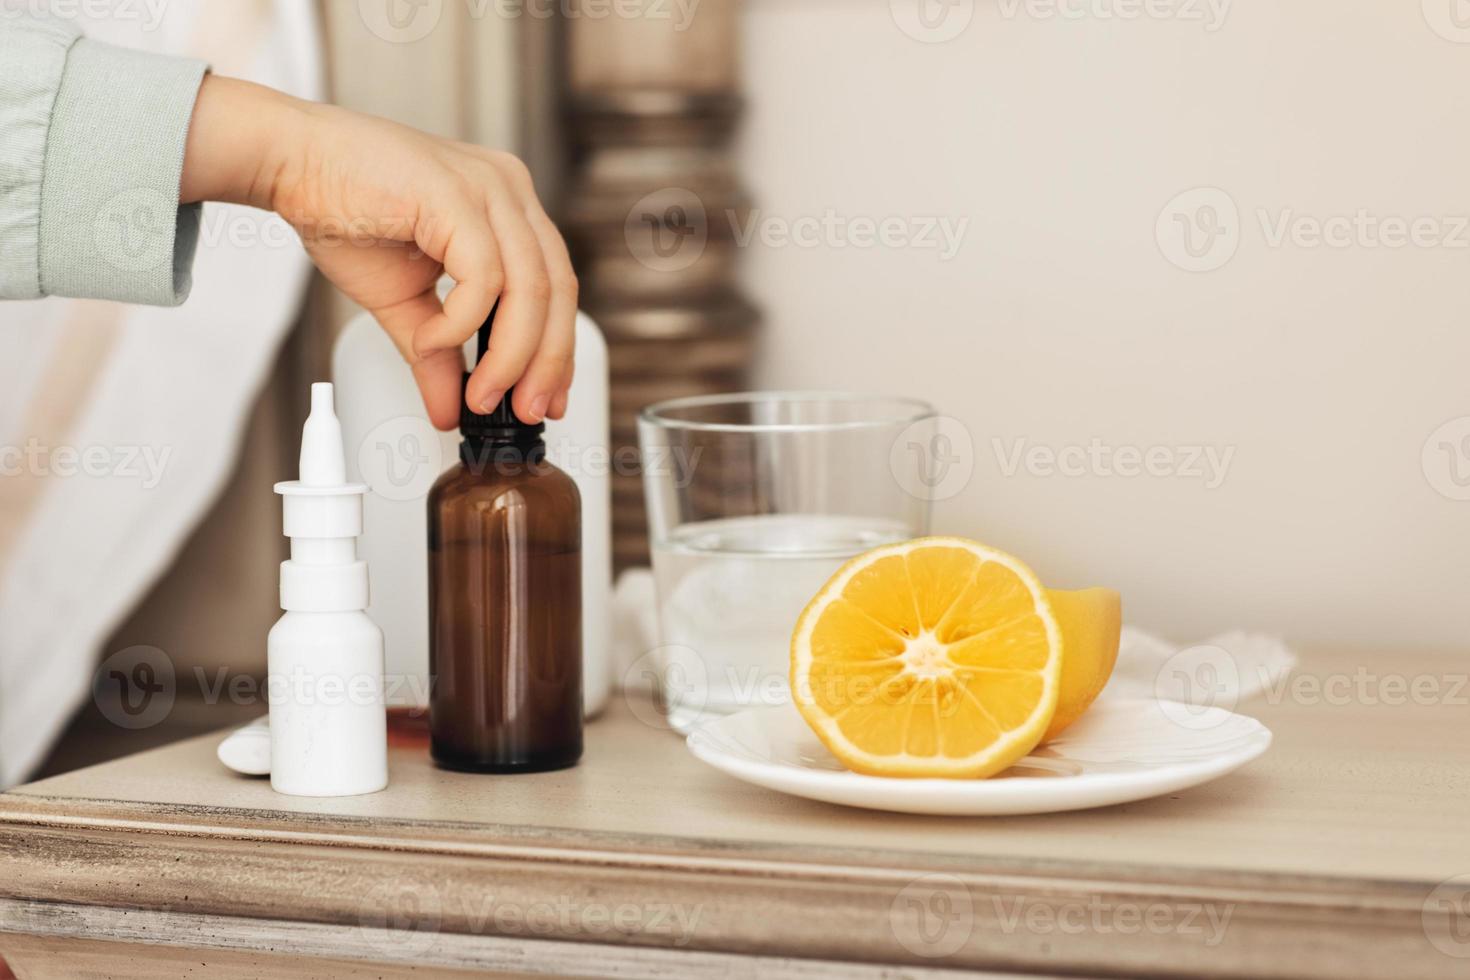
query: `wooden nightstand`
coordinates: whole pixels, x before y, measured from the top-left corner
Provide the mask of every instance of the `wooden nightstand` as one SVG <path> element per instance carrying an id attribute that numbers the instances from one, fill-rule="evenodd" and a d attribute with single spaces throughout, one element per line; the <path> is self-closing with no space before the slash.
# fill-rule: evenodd
<path id="1" fill-rule="evenodd" d="M 376 796 L 316 801 L 276 796 L 265 781 L 234 777 L 216 762 L 212 735 L 34 783 L 0 797 L 0 950 L 21 977 L 399 977 L 450 974 L 702 977 L 936 977 L 978 970 L 1080 974 L 1427 978 L 1470 975 L 1470 904 L 1452 878 L 1470 874 L 1470 705 L 1466 657 L 1380 654 L 1309 656 L 1287 690 L 1244 707 L 1277 733 L 1271 752 L 1239 773 L 1176 796 L 1089 812 L 1002 819 L 923 818 L 856 811 L 782 796 L 733 781 L 690 758 L 676 736 L 641 723 L 650 706 L 618 703 L 589 728 L 586 761 L 571 772 L 496 778 L 438 772 L 415 745 L 393 749 L 391 788 Z"/>

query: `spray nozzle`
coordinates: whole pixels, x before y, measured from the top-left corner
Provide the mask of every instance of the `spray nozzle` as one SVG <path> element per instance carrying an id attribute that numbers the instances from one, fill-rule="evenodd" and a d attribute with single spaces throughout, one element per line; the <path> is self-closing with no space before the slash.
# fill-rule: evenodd
<path id="1" fill-rule="evenodd" d="M 314 383 L 311 392 L 311 411 L 303 427 L 298 480 L 276 484 L 275 491 L 283 495 L 283 522 L 285 535 L 291 539 L 291 559 L 281 567 L 281 596 L 283 609 L 319 612 L 365 610 L 368 599 L 366 565 L 356 558 L 356 538 L 362 533 L 364 484 L 347 484 L 342 428 L 334 409 L 333 386 L 329 383 Z"/>
<path id="2" fill-rule="evenodd" d="M 335 413 L 332 383 L 313 383 L 311 389 L 311 411 L 304 425 L 299 462 L 299 481 L 303 486 L 312 487 L 340 486 L 346 483 L 346 468 L 341 425 Z"/>

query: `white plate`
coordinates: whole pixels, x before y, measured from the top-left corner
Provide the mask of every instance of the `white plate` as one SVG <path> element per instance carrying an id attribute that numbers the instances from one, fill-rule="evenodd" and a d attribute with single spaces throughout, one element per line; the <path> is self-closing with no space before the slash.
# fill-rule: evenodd
<path id="1" fill-rule="evenodd" d="M 906 779 L 862 775 L 847 771 L 818 740 L 793 706 L 753 708 L 707 722 L 688 736 L 687 744 L 693 755 L 737 779 L 801 797 L 870 809 L 937 815 L 1015 815 L 1082 809 L 1140 800 L 1202 784 L 1229 773 L 1267 751 L 1272 733 L 1256 720 L 1220 709 L 1153 700 L 1103 700 L 1056 740 L 1040 748 L 1007 771 L 987 780 Z"/>

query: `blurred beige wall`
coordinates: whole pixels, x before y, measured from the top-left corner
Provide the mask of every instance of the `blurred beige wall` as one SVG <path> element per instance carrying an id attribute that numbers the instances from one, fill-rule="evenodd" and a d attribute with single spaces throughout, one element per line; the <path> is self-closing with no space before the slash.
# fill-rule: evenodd
<path id="1" fill-rule="evenodd" d="M 1282 631 L 1300 642 L 1381 646 L 1465 644 L 1470 564 L 1470 490 L 1470 422 L 1429 437 L 1445 422 L 1470 416 L 1470 313 L 1469 42 L 1449 17 L 1454 0 L 1391 3 L 1062 0 L 1072 17 L 1046 17 L 1057 3 L 992 0 L 933 2 L 919 19 L 920 0 L 748 0 L 743 42 L 749 112 L 740 151 L 742 172 L 775 235 L 746 248 L 747 287 L 769 318 L 760 377 L 765 385 L 843 387 L 923 394 L 963 423 L 974 440 L 974 474 L 965 491 L 938 506 L 936 528 L 978 536 L 1027 557 L 1050 583 L 1120 587 L 1132 621 L 1188 641 L 1233 626 Z M 919 240 L 918 216 L 969 222 L 952 259 L 924 247 L 804 247 L 780 243 L 779 223 L 832 211 L 837 218 L 895 218 Z M 1051 471 L 1045 452 L 1061 453 L 1070 464 L 1096 440 L 1102 449 L 1163 446 L 1152 475 L 1127 477 L 1087 460 L 1075 476 Z M 1312 224 L 1362 211 L 1379 222 L 1427 218 L 1418 245 L 1391 246 L 1403 229 L 1348 230 L 1347 248 L 1312 244 Z M 1192 447 L 1233 454 L 1217 488 L 1189 474 Z M 1204 204 L 1216 204 L 1220 230 L 1210 250 Z M 1170 14 L 1123 20 L 1102 14 L 1143 8 Z M 1204 186 L 1225 192 L 1187 198 L 1163 214 L 1175 195 Z M 1293 232 L 1273 243 L 1284 216 Z"/>

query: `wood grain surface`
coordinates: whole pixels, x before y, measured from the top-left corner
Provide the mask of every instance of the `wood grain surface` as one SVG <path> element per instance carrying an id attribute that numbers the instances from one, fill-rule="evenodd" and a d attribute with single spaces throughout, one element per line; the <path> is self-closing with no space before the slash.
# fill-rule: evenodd
<path id="1" fill-rule="evenodd" d="M 550 942 L 587 951 L 616 949 L 653 959 L 697 953 L 760 960 L 937 970 L 980 969 L 1109 975 L 1454 977 L 1467 967 L 1440 883 L 1470 872 L 1470 842 L 1462 831 L 1470 770 L 1463 656 L 1335 655 L 1307 657 L 1294 685 L 1244 707 L 1277 733 L 1271 752 L 1238 774 L 1171 797 L 1081 813 L 1015 818 L 930 818 L 862 812 L 786 797 L 734 781 L 694 761 L 643 701 L 622 702 L 589 728 L 589 756 L 577 770 L 507 779 L 435 771 L 419 749 L 395 749 L 390 789 L 374 796 L 333 800 L 289 799 L 218 767 L 211 736 L 47 780 L 0 797 L 1 932 L 45 936 L 56 915 L 88 907 L 113 939 L 110 922 L 178 923 L 169 917 L 337 927 L 341 948 L 313 947 L 319 956 L 386 962 L 375 929 L 454 960 L 466 941 L 501 940 L 551 952 Z M 1390 676 L 1432 678 L 1435 696 L 1400 698 Z M 628 975 L 626 964 L 587 975 Z M 169 944 L 198 944 L 186 929 Z"/>

